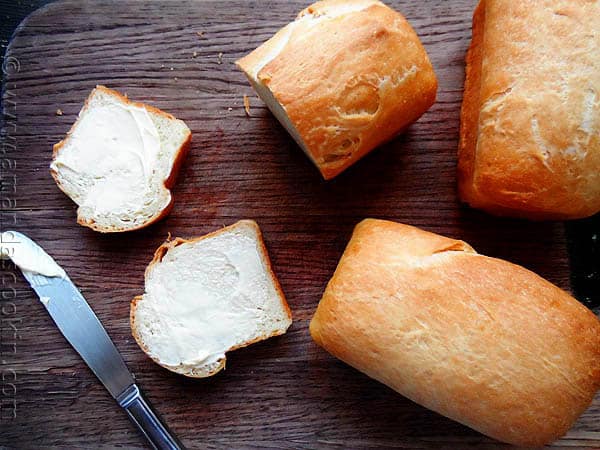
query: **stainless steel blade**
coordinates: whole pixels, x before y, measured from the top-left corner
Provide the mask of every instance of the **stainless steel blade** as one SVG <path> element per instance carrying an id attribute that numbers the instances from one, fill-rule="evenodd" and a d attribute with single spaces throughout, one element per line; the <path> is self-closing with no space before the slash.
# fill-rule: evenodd
<path id="1" fill-rule="evenodd" d="M 69 278 L 49 277 L 37 274 L 29 274 L 23 273 L 38 295 L 42 303 L 64 336 L 81 356 L 97 377 L 115 399 L 134 383 L 133 377 L 126 366 L 121 356 L 95 314 L 79 291 L 74 285 Z M 36 281 L 31 280 L 29 276 L 34 276 Z"/>

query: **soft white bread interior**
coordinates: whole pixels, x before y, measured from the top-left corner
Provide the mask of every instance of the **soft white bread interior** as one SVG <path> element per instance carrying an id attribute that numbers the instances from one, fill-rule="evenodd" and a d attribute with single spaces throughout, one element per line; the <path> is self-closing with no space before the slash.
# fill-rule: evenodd
<path id="1" fill-rule="evenodd" d="M 259 95 L 277 118 L 320 171 L 326 180 L 334 177 L 379 145 L 391 139 L 422 115 L 435 101 L 437 81 L 426 52 L 413 29 L 402 15 L 376 0 L 331 0 L 318 2 L 301 11 L 295 20 L 277 32 L 273 37 L 237 62 Z"/>
<path id="2" fill-rule="evenodd" d="M 60 188 L 78 205 L 77 222 L 100 232 L 121 232 L 142 228 L 167 215 L 173 202 L 170 189 L 174 183 L 178 169 L 186 154 L 191 140 L 191 132 L 184 122 L 155 108 L 131 101 L 115 91 L 98 85 L 89 96 L 75 123 L 65 139 L 54 146 L 51 174 Z"/>
<path id="3" fill-rule="evenodd" d="M 418 403 L 501 441 L 528 447 L 538 447 L 563 435 L 590 404 L 600 385 L 600 322 L 596 316 L 564 291 L 524 268 L 505 261 L 477 254 L 468 244 L 402 224 L 370 219 L 358 224 L 309 326 L 313 339 L 333 355 Z"/>
<path id="4" fill-rule="evenodd" d="M 284 333 L 292 322 L 290 310 L 272 268 L 258 225 L 254 221 L 243 220 L 208 235 L 190 240 L 176 239 L 165 243 L 159 247 L 145 274 L 145 293 L 132 301 L 130 318 L 133 335 L 144 352 L 158 364 L 174 372 L 191 377 L 209 377 L 225 367 L 226 352 Z"/>

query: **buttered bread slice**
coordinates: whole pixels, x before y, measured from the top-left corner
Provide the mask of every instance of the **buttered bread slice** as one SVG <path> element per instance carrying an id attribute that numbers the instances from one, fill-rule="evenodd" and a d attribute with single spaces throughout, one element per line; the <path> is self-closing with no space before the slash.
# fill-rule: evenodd
<path id="1" fill-rule="evenodd" d="M 178 238 L 165 243 L 159 247 L 145 273 L 145 293 L 132 301 L 130 318 L 133 335 L 144 352 L 158 364 L 174 372 L 196 378 L 212 376 L 225 367 L 226 352 L 284 333 L 292 323 L 290 311 L 278 282 L 271 268 L 270 262 L 258 225 L 252 221 L 245 220 L 202 237 L 189 240 Z"/>
<path id="2" fill-rule="evenodd" d="M 61 190 L 78 205 L 77 222 L 100 232 L 121 232 L 142 228 L 167 215 L 173 203 L 170 189 L 174 183 L 178 168 L 187 152 L 191 138 L 191 132 L 184 122 L 158 109 L 131 101 L 117 92 L 102 86 L 97 86 L 91 93 L 79 115 L 78 119 L 64 140 L 54 146 L 53 160 L 49 170 Z"/>

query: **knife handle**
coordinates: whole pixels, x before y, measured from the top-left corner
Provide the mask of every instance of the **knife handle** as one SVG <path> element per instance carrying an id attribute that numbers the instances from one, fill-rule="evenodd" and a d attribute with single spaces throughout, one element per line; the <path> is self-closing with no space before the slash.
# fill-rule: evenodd
<path id="1" fill-rule="evenodd" d="M 185 448 L 171 433 L 154 412 L 151 407 L 142 396 L 140 391 L 136 384 L 133 384 L 117 399 L 118 403 L 125 409 L 133 423 L 137 426 L 155 450 L 179 450 Z"/>

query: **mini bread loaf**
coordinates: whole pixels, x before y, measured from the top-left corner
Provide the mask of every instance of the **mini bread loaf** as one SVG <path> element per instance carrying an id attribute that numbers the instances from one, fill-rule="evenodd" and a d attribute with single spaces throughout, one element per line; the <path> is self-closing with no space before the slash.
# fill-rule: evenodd
<path id="1" fill-rule="evenodd" d="M 173 204 L 170 189 L 174 184 L 178 170 L 189 148 L 191 132 L 184 122 L 156 108 L 132 101 L 115 91 L 98 85 L 90 94 L 75 123 L 64 140 L 54 146 L 53 159 L 50 169 L 52 175 L 60 189 L 78 205 L 77 216 L 78 223 L 100 232 L 119 232 L 135 230 L 150 225 L 168 214 Z"/>
<path id="2" fill-rule="evenodd" d="M 600 322 L 594 314 L 561 289 L 520 266 L 478 254 L 466 243 L 393 222 L 369 219 L 358 224 L 309 326 L 313 339 L 333 355 L 418 403 L 501 441 L 522 446 L 540 446 L 562 436 L 589 405 L 600 386 Z"/>
<path id="3" fill-rule="evenodd" d="M 376 0 L 331 0 L 318 2 L 300 12 L 296 20 L 283 28 L 264 44 L 237 62 L 257 92 L 273 113 L 317 167 L 326 180 L 334 177 L 379 145 L 391 139 L 422 115 L 435 101 L 437 82 L 431 63 L 416 34 L 403 16 Z"/>
<path id="4" fill-rule="evenodd" d="M 474 14 L 472 42 L 467 55 L 466 79 L 461 121 L 459 155 L 459 193 L 463 201 L 494 214 L 539 219 L 571 219 L 589 216 L 600 211 L 600 32 L 600 2 L 585 0 L 481 0 Z"/>
<path id="5" fill-rule="evenodd" d="M 258 225 L 253 221 L 243 220 L 205 236 L 189 240 L 177 238 L 160 246 L 145 273 L 145 294 L 132 300 L 130 317 L 133 336 L 145 353 L 160 365 L 172 371 L 191 377 L 209 377 L 225 367 L 226 353 L 262 340 L 285 333 L 292 322 L 290 310 L 273 271 Z"/>

